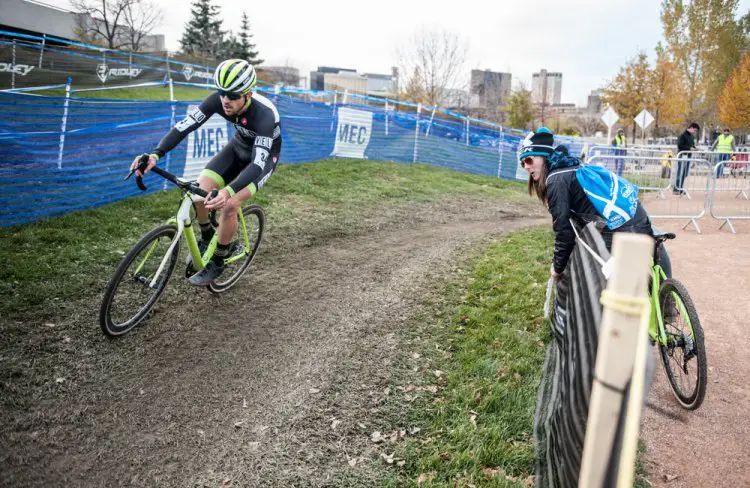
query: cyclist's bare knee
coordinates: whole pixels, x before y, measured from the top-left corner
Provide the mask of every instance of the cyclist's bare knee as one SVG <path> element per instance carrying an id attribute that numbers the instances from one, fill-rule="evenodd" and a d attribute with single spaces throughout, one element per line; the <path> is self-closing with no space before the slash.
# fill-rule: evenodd
<path id="1" fill-rule="evenodd" d="M 236 196 L 229 199 L 225 205 L 222 212 L 228 216 L 236 216 L 239 210 L 240 206 L 242 202 Z"/>
<path id="2" fill-rule="evenodd" d="M 219 184 L 215 180 L 206 176 L 200 176 L 198 179 L 198 183 L 200 188 L 208 192 L 214 189 L 219 189 Z"/>

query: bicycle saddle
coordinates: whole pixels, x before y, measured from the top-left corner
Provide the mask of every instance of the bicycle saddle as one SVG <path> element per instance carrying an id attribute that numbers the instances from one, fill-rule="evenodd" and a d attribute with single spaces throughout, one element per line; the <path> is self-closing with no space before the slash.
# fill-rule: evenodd
<path id="1" fill-rule="evenodd" d="M 658 229 L 652 226 L 652 230 L 653 238 L 658 241 L 662 241 L 674 239 L 676 238 L 676 234 L 669 232 L 665 232 Z"/>

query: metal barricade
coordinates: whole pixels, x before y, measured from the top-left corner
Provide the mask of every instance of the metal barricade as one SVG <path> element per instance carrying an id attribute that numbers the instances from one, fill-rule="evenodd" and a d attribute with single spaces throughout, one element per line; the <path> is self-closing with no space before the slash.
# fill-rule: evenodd
<path id="1" fill-rule="evenodd" d="M 714 166 L 713 181 L 709 207 L 710 216 L 718 220 L 724 220 L 719 229 L 728 226 L 732 232 L 736 234 L 736 230 L 731 220 L 750 220 L 750 200 L 748 196 L 750 181 L 749 175 L 750 169 L 750 162 L 742 160 L 727 160 L 718 163 Z"/>
<path id="2" fill-rule="evenodd" d="M 626 162 L 621 158 L 624 156 L 636 158 L 663 157 L 667 158 L 676 156 L 674 150 L 651 147 L 630 146 L 624 147 L 606 146 L 601 145 L 589 147 L 588 158 L 594 157 L 607 158 L 610 164 L 605 164 L 605 166 L 617 169 Z M 627 159 L 628 163 L 634 165 L 636 169 L 643 166 L 638 159 Z"/>
<path id="3" fill-rule="evenodd" d="M 651 218 L 674 219 L 689 219 L 682 229 L 692 224 L 698 233 L 702 232 L 697 221 L 706 215 L 707 211 L 711 187 L 713 167 L 706 161 L 699 159 L 683 160 L 684 177 L 676 175 L 680 159 L 651 156 L 598 155 L 588 159 L 587 164 L 603 166 L 626 179 L 639 187 L 639 199 Z"/>

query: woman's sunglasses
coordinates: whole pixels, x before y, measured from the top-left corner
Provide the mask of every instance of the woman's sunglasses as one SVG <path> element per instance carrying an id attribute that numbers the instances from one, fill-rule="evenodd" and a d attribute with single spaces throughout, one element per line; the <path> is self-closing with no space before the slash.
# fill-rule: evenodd
<path id="1" fill-rule="evenodd" d="M 217 90 L 217 93 L 221 96 L 233 101 L 238 100 L 242 97 L 242 93 L 223 91 L 225 90 Z"/>
<path id="2" fill-rule="evenodd" d="M 526 165 L 530 165 L 533 163 L 533 159 L 531 156 L 527 156 L 520 161 L 520 166 L 524 169 Z"/>

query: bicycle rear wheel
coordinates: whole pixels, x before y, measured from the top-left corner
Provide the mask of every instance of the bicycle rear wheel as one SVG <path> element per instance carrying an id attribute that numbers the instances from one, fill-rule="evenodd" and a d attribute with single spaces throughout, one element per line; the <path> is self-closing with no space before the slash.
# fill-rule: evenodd
<path id="1" fill-rule="evenodd" d="M 659 293 L 659 302 L 668 344 L 659 344 L 663 364 L 674 395 L 682 407 L 688 410 L 697 409 L 704 400 L 707 383 L 707 363 L 703 331 L 694 305 L 685 287 L 678 280 L 668 279 L 662 283 Z"/>
<path id="2" fill-rule="evenodd" d="M 171 255 L 155 283 L 152 282 L 176 234 L 177 228 L 171 225 L 163 225 L 147 233 L 124 257 L 106 288 L 100 310 L 99 321 L 103 332 L 110 336 L 117 336 L 127 333 L 145 318 L 163 292 L 178 260 L 179 242 L 176 243 Z"/>
<path id="3" fill-rule="evenodd" d="M 237 230 L 233 239 L 238 245 L 229 257 L 225 259 L 226 268 L 223 274 L 214 282 L 208 285 L 209 290 L 215 293 L 222 293 L 232 287 L 243 275 L 249 267 L 261 243 L 265 224 L 265 215 L 261 206 L 252 204 L 241 209 L 248 238 L 245 242 L 245 231 L 240 220 Z"/>

